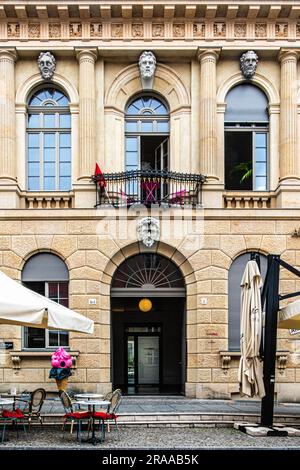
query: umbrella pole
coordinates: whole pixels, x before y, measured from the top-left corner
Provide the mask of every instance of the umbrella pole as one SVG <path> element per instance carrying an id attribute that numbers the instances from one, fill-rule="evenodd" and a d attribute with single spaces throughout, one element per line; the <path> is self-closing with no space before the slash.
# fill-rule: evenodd
<path id="1" fill-rule="evenodd" d="M 268 255 L 268 269 L 266 279 L 267 284 L 266 301 L 265 331 L 264 340 L 264 365 L 263 370 L 264 374 L 265 396 L 262 400 L 261 407 L 261 425 L 264 426 L 272 427 L 273 423 L 274 402 L 275 380 L 276 354 L 277 330 L 277 318 L 279 307 L 279 273 L 280 267 L 279 262 L 281 258 L 277 255 Z"/>

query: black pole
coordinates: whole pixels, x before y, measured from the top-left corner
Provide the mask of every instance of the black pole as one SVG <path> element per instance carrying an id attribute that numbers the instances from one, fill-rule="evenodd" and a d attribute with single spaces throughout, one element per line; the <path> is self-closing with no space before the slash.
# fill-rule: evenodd
<path id="1" fill-rule="evenodd" d="M 262 400 L 261 407 L 261 425 L 271 427 L 273 423 L 274 400 L 275 382 L 276 353 L 277 331 L 277 318 L 279 307 L 279 275 L 280 267 L 279 263 L 280 257 L 277 255 L 268 255 L 268 268 L 266 280 L 267 284 L 266 300 L 265 321 L 264 350 L 264 367 L 263 367 L 265 391 L 266 395 Z"/>

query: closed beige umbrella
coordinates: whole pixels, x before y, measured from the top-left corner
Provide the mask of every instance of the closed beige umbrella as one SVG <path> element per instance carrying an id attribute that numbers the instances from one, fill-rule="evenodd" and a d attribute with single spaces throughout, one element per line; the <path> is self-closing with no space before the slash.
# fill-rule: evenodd
<path id="1" fill-rule="evenodd" d="M 241 338 L 240 340 L 241 354 L 239 369 L 240 394 L 245 395 L 250 397 L 257 396 L 261 398 L 265 396 L 265 391 L 263 379 L 263 364 L 259 356 L 260 345 L 262 336 L 262 319 L 261 296 L 262 279 L 256 261 L 252 260 L 247 263 L 241 283 Z"/>

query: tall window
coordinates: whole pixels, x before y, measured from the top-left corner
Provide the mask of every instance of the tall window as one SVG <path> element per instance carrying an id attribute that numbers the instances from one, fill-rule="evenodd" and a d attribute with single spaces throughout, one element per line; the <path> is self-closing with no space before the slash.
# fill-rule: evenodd
<path id="1" fill-rule="evenodd" d="M 245 253 L 236 258 L 230 266 L 228 278 L 228 323 L 229 345 L 229 350 L 240 350 L 240 310 L 241 288 L 241 281 L 247 263 L 251 258 L 251 253 Z M 260 255 L 260 270 L 262 278 L 264 279 L 267 271 L 267 259 L 265 255 Z"/>
<path id="2" fill-rule="evenodd" d="M 230 190 L 248 190 L 263 191 L 268 189 L 268 128 L 269 124 L 268 107 L 268 100 L 266 96 L 259 88 L 251 84 L 245 83 L 235 87 L 227 93 L 226 102 L 227 106 L 225 116 L 225 189 Z"/>
<path id="3" fill-rule="evenodd" d="M 40 253 L 30 258 L 25 265 L 22 274 L 22 283 L 28 288 L 42 295 L 43 295 L 60 304 L 68 307 L 68 284 L 69 276 L 67 268 L 64 262 L 58 256 L 48 253 Z M 47 330 L 35 328 L 25 327 L 24 330 L 23 344 L 24 348 L 35 349 L 47 349 L 56 348 L 60 346 L 68 346 L 69 340 L 68 332 L 62 331 Z"/>
<path id="4" fill-rule="evenodd" d="M 126 112 L 126 170 L 161 170 L 168 169 L 169 139 L 169 112 L 166 105 L 159 99 L 151 95 L 146 94 L 134 99 L 128 106 Z"/>
<path id="5" fill-rule="evenodd" d="M 27 127 L 27 186 L 29 191 L 53 191 L 57 190 L 66 191 L 70 190 L 71 186 L 71 117 L 69 107 L 69 100 L 67 96 L 57 89 L 49 87 L 37 90 L 31 97 L 28 104 Z"/>

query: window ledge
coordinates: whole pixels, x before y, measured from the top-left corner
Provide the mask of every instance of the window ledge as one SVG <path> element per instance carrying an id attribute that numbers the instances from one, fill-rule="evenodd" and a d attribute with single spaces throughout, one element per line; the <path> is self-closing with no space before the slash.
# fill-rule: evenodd
<path id="1" fill-rule="evenodd" d="M 221 363 L 224 374 L 225 372 L 226 374 L 230 367 L 232 358 L 233 359 L 240 359 L 241 355 L 241 351 L 219 351 L 219 353 L 221 357 Z M 276 350 L 277 365 L 277 369 L 278 369 L 280 374 L 284 374 L 283 373 L 286 368 L 287 360 L 290 353 L 288 350 L 278 350 L 277 352 Z"/>
<path id="2" fill-rule="evenodd" d="M 21 362 L 23 358 L 30 357 L 34 357 L 38 358 L 43 357 L 51 357 L 55 350 L 51 351 L 29 351 L 19 350 L 9 351 L 12 363 L 12 368 L 15 369 L 20 369 L 21 367 Z M 73 368 L 76 369 L 77 365 L 77 359 L 80 354 L 80 351 L 67 351 L 71 354 L 73 362 Z"/>
<path id="3" fill-rule="evenodd" d="M 24 207 L 30 209 L 58 209 L 73 208 L 74 191 L 25 191 L 22 193 L 22 197 L 24 200 Z"/>
<path id="4" fill-rule="evenodd" d="M 234 190 L 236 191 L 229 190 L 223 192 L 223 204 L 224 208 L 233 209 L 266 209 L 275 207 L 276 196 L 274 192 L 270 191 L 253 191 L 255 190 L 248 191 Z"/>

